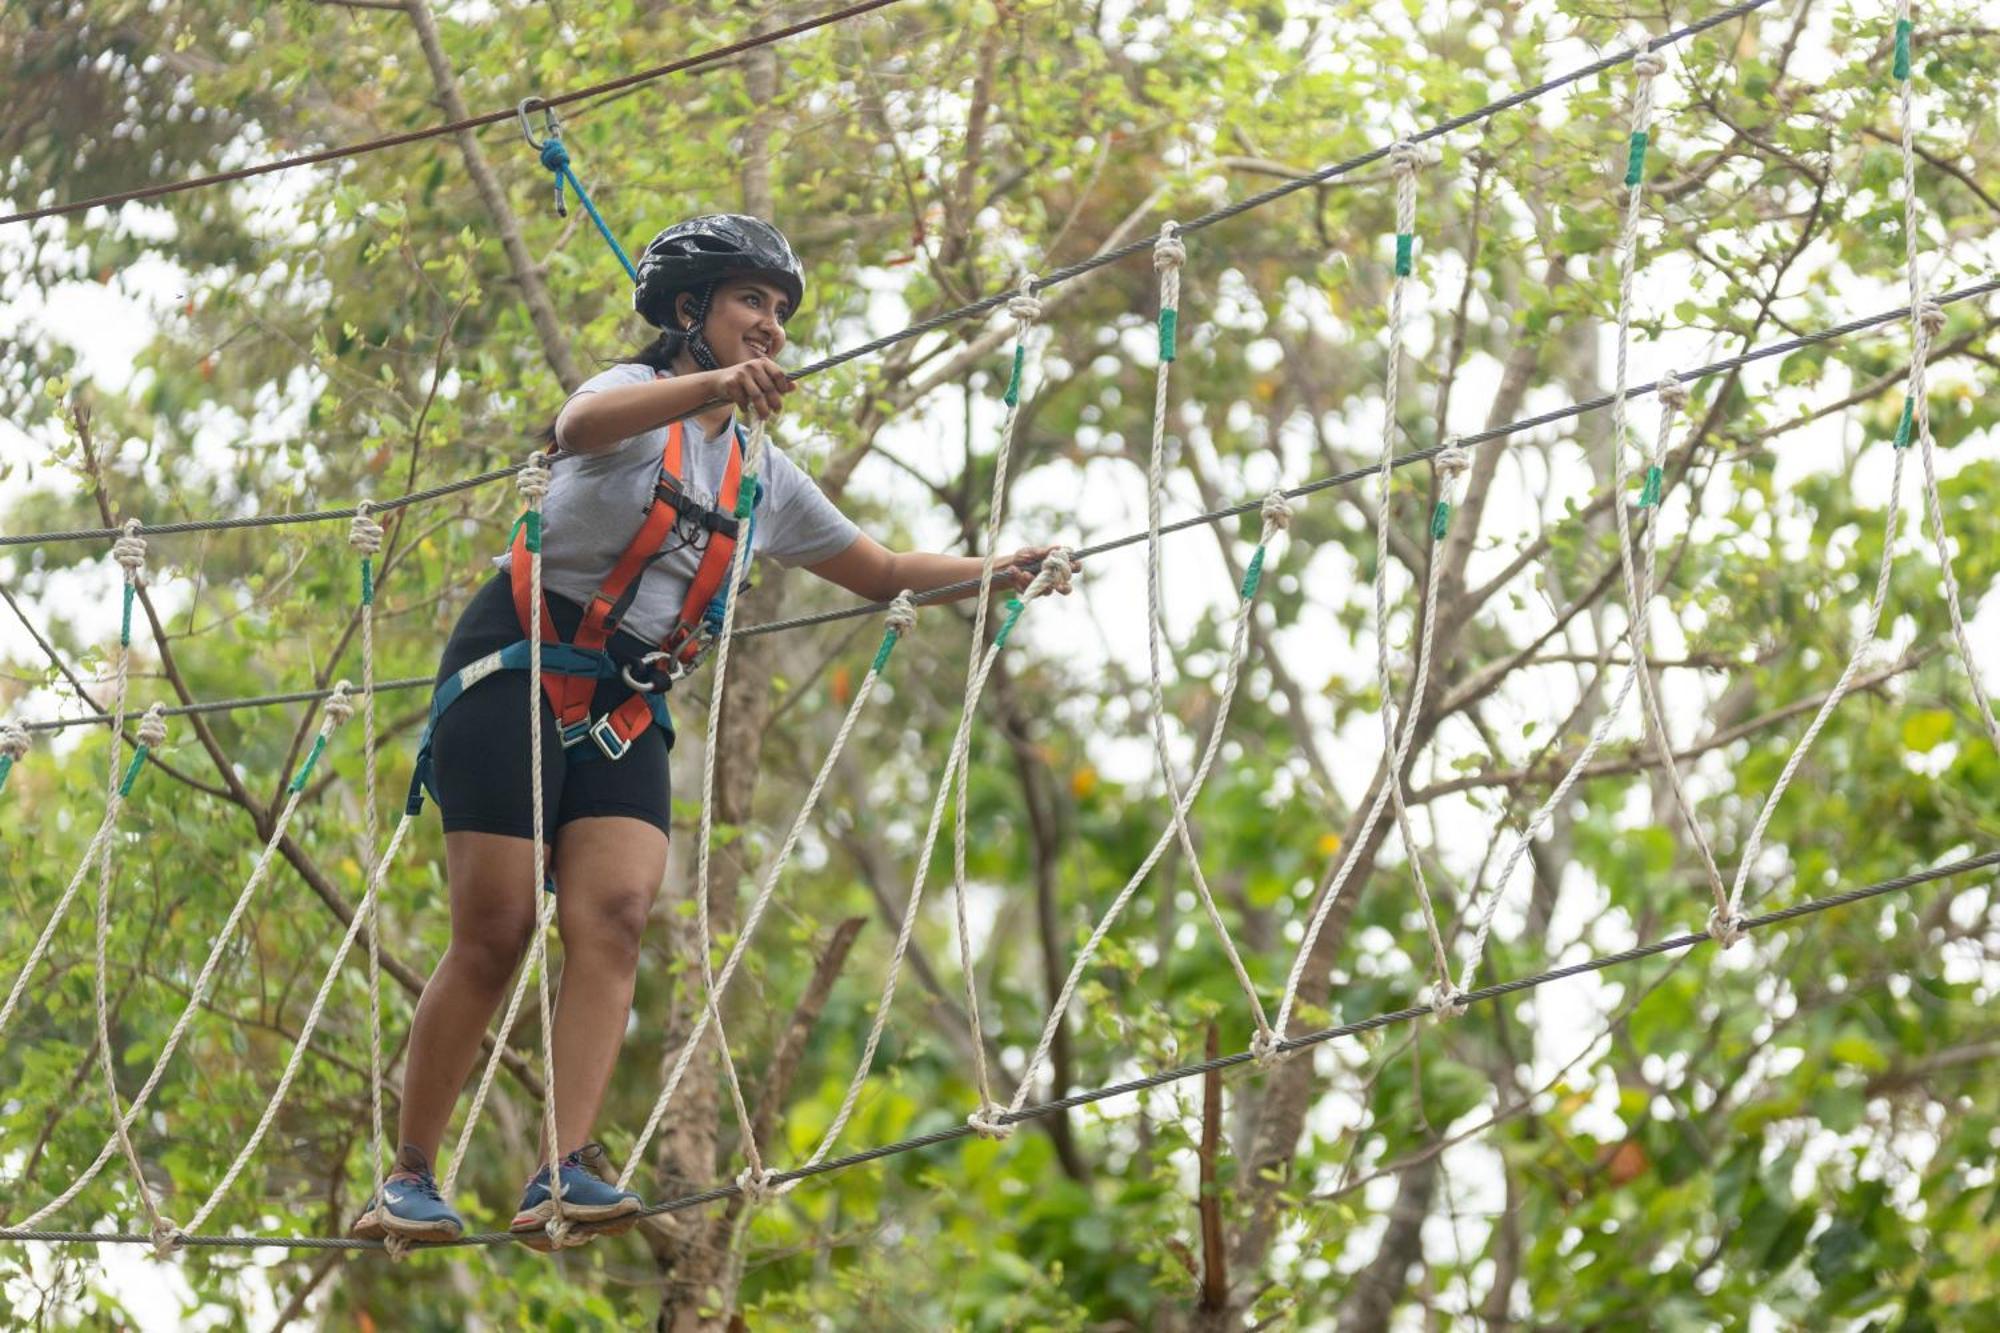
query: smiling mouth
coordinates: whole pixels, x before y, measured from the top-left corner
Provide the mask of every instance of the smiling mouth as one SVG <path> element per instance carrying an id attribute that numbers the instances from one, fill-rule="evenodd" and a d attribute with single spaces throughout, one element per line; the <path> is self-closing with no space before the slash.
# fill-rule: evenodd
<path id="1" fill-rule="evenodd" d="M 769 356 L 770 350 L 769 344 L 760 339 L 745 339 L 745 345 L 763 356 Z"/>

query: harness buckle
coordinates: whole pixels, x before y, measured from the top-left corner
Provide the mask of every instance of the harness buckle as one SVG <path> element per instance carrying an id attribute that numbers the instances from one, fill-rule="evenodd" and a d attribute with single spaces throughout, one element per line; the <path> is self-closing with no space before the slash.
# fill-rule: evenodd
<path id="1" fill-rule="evenodd" d="M 613 761 L 620 760 L 629 750 L 632 743 L 620 737 L 610 725 L 611 718 L 608 712 L 589 725 L 588 734 L 607 758 Z"/>
<path id="2" fill-rule="evenodd" d="M 559 727 L 560 742 L 565 750 L 571 748 L 593 735 L 594 726 L 591 720 L 587 718 L 577 723 Z"/>

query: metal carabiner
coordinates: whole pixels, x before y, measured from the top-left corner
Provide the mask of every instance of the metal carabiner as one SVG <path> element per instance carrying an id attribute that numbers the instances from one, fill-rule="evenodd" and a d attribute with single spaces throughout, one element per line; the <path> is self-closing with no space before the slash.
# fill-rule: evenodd
<path id="1" fill-rule="evenodd" d="M 568 164 L 567 152 L 561 145 L 561 126 L 554 108 L 538 97 L 532 96 L 522 100 L 517 106 L 517 119 L 525 139 L 536 152 L 539 160 L 552 171 L 555 207 L 558 217 L 567 217 L 564 187 L 564 170 Z M 537 107 L 543 112 L 545 138 L 537 139 L 530 120 L 530 112 Z"/>
<path id="2" fill-rule="evenodd" d="M 663 685 L 656 680 L 641 681 L 633 676 L 630 665 L 621 665 L 620 674 L 624 681 L 634 692 L 643 694 L 658 693 L 668 689 L 679 676 L 672 668 L 673 658 L 671 654 L 659 651 L 647 653 L 638 663 L 642 668 L 651 669 L 663 660 L 670 663 L 666 673 L 667 683 Z"/>

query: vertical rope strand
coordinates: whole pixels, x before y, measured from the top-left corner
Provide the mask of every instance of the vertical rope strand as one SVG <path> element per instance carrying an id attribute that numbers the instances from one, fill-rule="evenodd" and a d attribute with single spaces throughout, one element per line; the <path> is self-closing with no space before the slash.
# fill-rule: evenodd
<path id="1" fill-rule="evenodd" d="M 380 984 L 379 909 L 373 905 L 381 876 L 377 869 L 378 812 L 378 764 L 375 702 L 374 559 L 381 549 L 384 535 L 382 525 L 371 517 L 369 503 L 362 500 L 350 525 L 349 544 L 359 555 L 364 773 L 364 823 L 362 871 L 368 888 L 366 899 L 356 918 L 366 918 L 369 1039 L 369 1085 L 372 1171 L 375 1188 L 379 1192 L 387 1174 L 382 1093 L 382 1026 Z M 392 859 L 404 832 L 400 825 L 385 859 Z"/>

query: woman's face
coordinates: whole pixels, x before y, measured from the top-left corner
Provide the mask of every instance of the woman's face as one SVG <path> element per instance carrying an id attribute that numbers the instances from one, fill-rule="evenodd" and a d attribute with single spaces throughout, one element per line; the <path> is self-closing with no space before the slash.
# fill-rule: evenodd
<path id="1" fill-rule="evenodd" d="M 783 321 L 791 315 L 790 301 L 781 287 L 759 278 L 730 278 L 718 283 L 704 326 L 704 335 L 719 364 L 726 367 L 758 357 L 775 358 L 786 344 Z M 694 296 L 684 293 L 677 303 L 684 327 L 693 314 Z"/>

